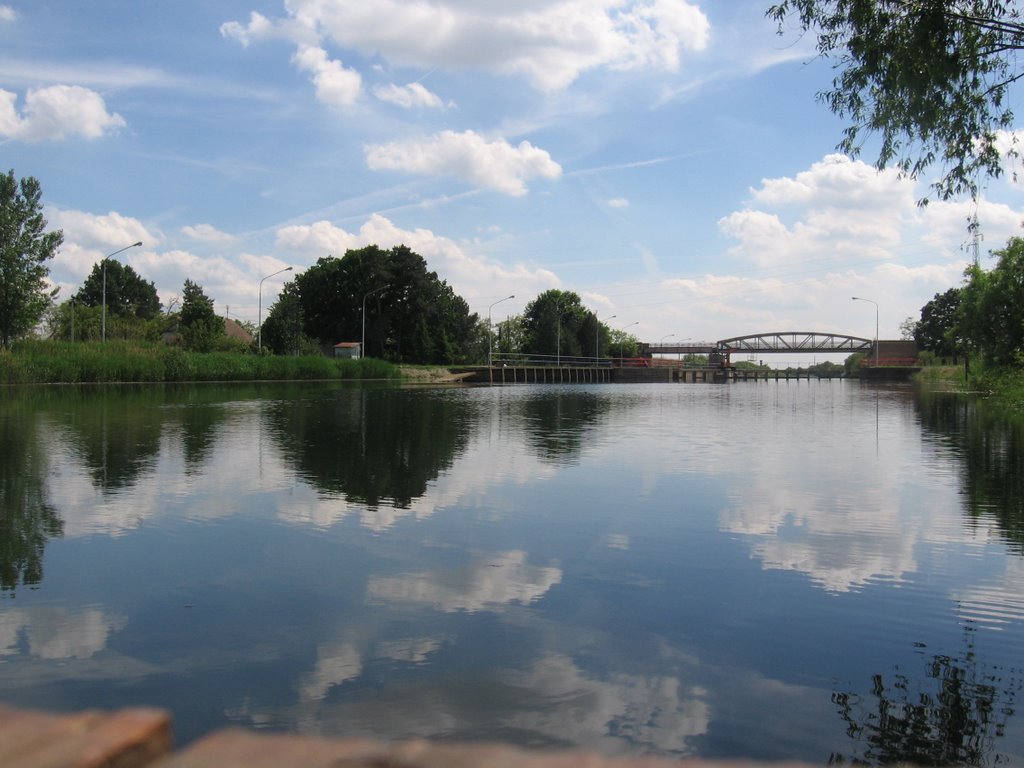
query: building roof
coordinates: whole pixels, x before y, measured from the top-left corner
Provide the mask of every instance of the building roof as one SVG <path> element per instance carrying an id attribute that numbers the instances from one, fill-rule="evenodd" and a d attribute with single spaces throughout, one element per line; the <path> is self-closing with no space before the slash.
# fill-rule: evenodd
<path id="1" fill-rule="evenodd" d="M 225 318 L 225 334 L 232 338 L 238 339 L 246 343 L 252 343 L 253 339 L 252 335 L 244 328 L 239 324 L 237 320 Z"/>
<path id="2" fill-rule="evenodd" d="M 361 346 L 361 342 L 340 342 L 336 344 L 335 343 L 334 348 L 356 348 Z"/>

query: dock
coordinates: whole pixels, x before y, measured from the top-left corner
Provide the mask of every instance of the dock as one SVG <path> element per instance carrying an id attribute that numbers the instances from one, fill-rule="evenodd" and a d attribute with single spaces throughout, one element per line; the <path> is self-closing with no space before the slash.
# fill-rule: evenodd
<path id="1" fill-rule="evenodd" d="M 823 375 L 802 370 L 784 370 L 757 368 L 671 366 L 661 364 L 648 367 L 624 367 L 573 365 L 519 365 L 457 367 L 450 370 L 466 383 L 512 384 L 578 384 L 611 383 L 715 383 L 769 381 L 806 381 L 847 377 L 838 375 Z"/>

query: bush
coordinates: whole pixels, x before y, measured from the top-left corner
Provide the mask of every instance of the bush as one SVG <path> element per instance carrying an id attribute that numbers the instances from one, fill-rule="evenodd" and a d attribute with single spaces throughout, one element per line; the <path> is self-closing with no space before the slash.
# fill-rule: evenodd
<path id="1" fill-rule="evenodd" d="M 239 355 L 248 354 L 253 351 L 252 345 L 248 342 L 236 337 L 225 334 L 216 338 L 213 343 L 213 347 L 212 351 L 229 353 Z"/>
<path id="2" fill-rule="evenodd" d="M 177 347 L 167 347 L 160 352 L 163 371 L 163 380 L 170 382 L 188 381 L 193 377 L 187 354 L 181 349 Z"/>

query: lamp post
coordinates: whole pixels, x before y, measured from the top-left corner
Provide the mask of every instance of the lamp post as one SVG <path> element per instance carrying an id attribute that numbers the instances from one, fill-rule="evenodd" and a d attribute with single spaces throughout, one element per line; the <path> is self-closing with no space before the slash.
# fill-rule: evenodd
<path id="1" fill-rule="evenodd" d="M 688 341 L 692 341 L 692 337 L 686 337 L 688 338 L 678 340 L 676 344 L 682 344 Z M 681 350 L 678 354 L 678 359 L 681 363 L 682 358 L 682 354 Z"/>
<path id="2" fill-rule="evenodd" d="M 102 263 L 102 303 L 101 326 L 101 341 L 105 343 L 106 297 L 106 264 L 108 259 L 115 255 L 131 248 L 141 246 L 142 242 L 140 241 L 119 249 L 105 256 Z"/>
<path id="3" fill-rule="evenodd" d="M 365 324 L 366 300 L 370 295 L 383 290 L 388 287 L 388 285 L 384 285 L 370 291 L 363 296 L 362 303 L 362 330 L 360 350 L 360 356 L 361 358 L 365 356 Z"/>
<path id="4" fill-rule="evenodd" d="M 599 363 L 599 340 L 601 324 L 599 319 L 596 324 L 595 335 L 595 364 Z M 618 316 L 614 314 L 610 316 L 605 318 L 605 320 L 615 319 Z"/>
<path id="5" fill-rule="evenodd" d="M 623 359 L 624 337 L 620 342 L 620 347 L 619 366 L 621 369 Z M 636 321 L 625 326 L 621 329 L 620 333 L 624 334 L 626 329 L 635 325 L 639 324 L 639 321 Z"/>
<path id="6" fill-rule="evenodd" d="M 662 337 L 659 341 L 659 346 L 663 345 L 665 339 L 676 336 L 673 332 Z"/>
<path id="7" fill-rule="evenodd" d="M 293 269 L 292 265 L 270 274 L 262 278 L 259 283 L 258 314 L 258 324 L 257 328 L 258 346 L 258 352 L 261 352 L 262 346 L 262 285 L 265 280 L 282 273 Z"/>
<path id="8" fill-rule="evenodd" d="M 556 366 L 560 366 L 560 339 L 561 317 L 561 303 L 564 298 L 563 294 L 556 302 L 556 321 L 557 325 L 556 340 Z"/>
<path id="9" fill-rule="evenodd" d="M 879 363 L 879 306 L 877 302 L 870 299 L 855 296 L 850 299 L 869 302 L 875 305 L 876 313 L 876 319 L 875 350 L 875 366 L 878 367 Z"/>
<path id="10" fill-rule="evenodd" d="M 488 308 L 488 359 L 489 377 L 492 381 L 493 373 L 490 369 L 492 368 L 492 339 L 491 310 L 494 306 L 507 300 L 515 298 L 515 295 L 510 295 L 490 304 Z"/>

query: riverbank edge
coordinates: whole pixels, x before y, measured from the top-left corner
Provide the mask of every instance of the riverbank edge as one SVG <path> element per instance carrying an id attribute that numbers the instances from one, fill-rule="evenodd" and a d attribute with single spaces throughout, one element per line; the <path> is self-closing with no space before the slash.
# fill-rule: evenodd
<path id="1" fill-rule="evenodd" d="M 1018 409 L 1024 409 L 1024 368 L 975 368 L 968 372 L 964 366 L 932 366 L 923 368 L 914 378 L 920 385 L 936 388 L 942 388 L 966 394 L 976 394 L 991 398 L 1006 406 Z"/>
<path id="2" fill-rule="evenodd" d="M 371 358 L 352 360 L 315 356 L 292 357 L 221 352 L 192 352 L 173 347 L 113 342 L 104 345 L 54 342 L 29 342 L 15 345 L 11 350 L 0 351 L 0 385 L 124 383 L 128 384 L 209 382 L 402 380 L 408 376 L 401 366 Z"/>

